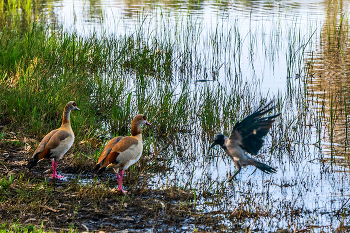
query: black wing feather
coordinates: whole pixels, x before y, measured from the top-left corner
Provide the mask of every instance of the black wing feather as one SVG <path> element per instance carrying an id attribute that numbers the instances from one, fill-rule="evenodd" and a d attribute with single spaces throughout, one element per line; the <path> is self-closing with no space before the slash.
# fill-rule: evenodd
<path id="1" fill-rule="evenodd" d="M 281 114 L 272 115 L 274 116 L 262 117 L 269 112 L 275 108 L 275 106 L 271 106 L 273 102 L 272 100 L 270 103 L 264 106 L 262 105 L 253 113 L 241 121 L 236 123 L 231 134 L 230 139 L 238 141 L 241 139 L 241 147 L 249 153 L 253 155 L 256 155 L 262 146 L 264 142 L 263 137 L 267 135 L 276 117 Z M 237 138 L 237 133 L 234 131 L 237 131 L 242 138 Z"/>

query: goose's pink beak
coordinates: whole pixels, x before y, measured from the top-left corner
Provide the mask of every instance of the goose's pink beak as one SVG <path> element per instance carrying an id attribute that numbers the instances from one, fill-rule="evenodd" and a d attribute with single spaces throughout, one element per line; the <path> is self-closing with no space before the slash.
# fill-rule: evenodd
<path id="1" fill-rule="evenodd" d="M 145 124 L 147 125 L 151 125 L 147 120 Z"/>

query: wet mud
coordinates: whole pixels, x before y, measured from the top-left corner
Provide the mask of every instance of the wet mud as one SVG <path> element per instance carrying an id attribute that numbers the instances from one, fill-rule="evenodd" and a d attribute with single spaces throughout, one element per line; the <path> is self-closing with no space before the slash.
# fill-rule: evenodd
<path id="1" fill-rule="evenodd" d="M 126 178 L 123 184 L 128 194 L 124 196 L 117 192 L 117 182 L 112 171 L 98 177 L 91 175 L 90 171 L 94 165 L 93 161 L 85 160 L 85 163 L 76 163 L 71 151 L 58 163 L 58 174 L 66 176 L 60 180 L 53 179 L 49 176 L 52 172 L 50 161 L 43 161 L 31 170 L 26 169 L 27 160 L 31 155 L 26 147 L 27 141 L 22 139 L 13 141 L 7 141 L 0 143 L 0 171 L 4 181 L 8 181 L 12 175 L 13 180 L 9 186 L 3 185 L 0 190 L 2 198 L 0 205 L 0 214 L 1 224 L 20 224 L 24 226 L 30 224 L 38 229 L 50 230 L 59 232 L 64 231 L 99 231 L 112 232 L 124 230 L 128 232 L 178 232 L 211 231 L 221 228 L 219 222 L 222 217 L 214 217 L 210 214 L 201 213 L 197 212 L 192 202 L 193 195 L 182 190 L 173 188 L 166 190 L 151 190 L 146 187 L 138 186 L 132 186 L 130 179 Z"/>

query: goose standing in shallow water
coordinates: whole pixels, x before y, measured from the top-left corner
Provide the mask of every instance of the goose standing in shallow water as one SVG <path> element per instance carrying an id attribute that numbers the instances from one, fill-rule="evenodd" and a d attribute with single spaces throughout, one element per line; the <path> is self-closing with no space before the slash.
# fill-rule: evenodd
<path id="1" fill-rule="evenodd" d="M 27 167 L 30 169 L 36 165 L 40 161 L 44 159 L 52 159 L 53 174 L 51 176 L 52 178 L 56 178 L 58 179 L 64 177 L 58 175 L 56 170 L 57 166 L 57 163 L 70 148 L 72 146 L 75 137 L 71 127 L 70 120 L 70 112 L 73 110 L 80 110 L 74 101 L 69 101 L 66 105 L 63 112 L 63 118 L 61 127 L 57 129 L 52 131 L 44 137 L 35 151 L 32 158 L 28 162 Z"/>
<path id="2" fill-rule="evenodd" d="M 118 187 L 118 191 L 122 192 L 123 195 L 125 195 L 122 185 L 122 181 L 124 173 L 127 168 L 135 163 L 140 159 L 142 152 L 143 147 L 142 142 L 141 126 L 145 124 L 148 125 L 152 125 L 147 121 L 147 117 L 141 114 L 134 117 L 134 118 L 131 124 L 131 136 L 121 137 L 123 136 L 116 137 L 110 140 L 105 147 L 100 157 L 96 166 L 94 167 L 93 172 L 97 174 L 101 174 L 106 168 L 113 167 L 113 168 L 117 175 Z M 120 174 L 118 173 L 121 168 Z"/>
<path id="3" fill-rule="evenodd" d="M 247 152 L 253 155 L 256 155 L 262 146 L 264 142 L 263 138 L 268 132 L 276 118 L 279 114 L 274 115 L 266 117 L 262 117 L 269 112 L 276 107 L 275 106 L 271 106 L 273 102 L 272 100 L 270 103 L 265 106 L 261 105 L 255 112 L 248 116 L 240 122 L 236 123 L 233 129 L 230 137 L 220 134 L 215 136 L 214 143 L 209 147 L 212 148 L 216 145 L 220 145 L 224 150 L 228 156 L 232 159 L 234 164 L 238 170 L 234 174 L 228 181 L 231 181 L 241 171 L 241 167 L 248 165 L 253 165 L 262 171 L 268 174 L 277 172 L 275 171 L 277 170 L 248 156 L 246 153 Z"/>

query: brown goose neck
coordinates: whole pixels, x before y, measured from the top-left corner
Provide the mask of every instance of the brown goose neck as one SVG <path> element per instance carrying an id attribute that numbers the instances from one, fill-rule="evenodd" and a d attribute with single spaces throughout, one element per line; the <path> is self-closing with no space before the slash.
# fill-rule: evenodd
<path id="1" fill-rule="evenodd" d="M 141 134 L 141 129 L 140 125 L 135 122 L 132 122 L 131 127 L 131 132 L 132 136 L 137 136 L 135 135 Z"/>
<path id="2" fill-rule="evenodd" d="M 63 116 L 62 125 L 65 124 L 69 124 L 70 122 L 70 109 L 66 107 L 65 108 L 63 112 Z"/>

